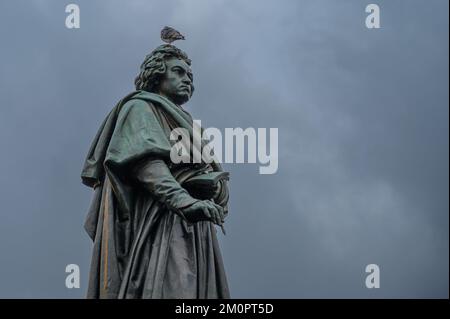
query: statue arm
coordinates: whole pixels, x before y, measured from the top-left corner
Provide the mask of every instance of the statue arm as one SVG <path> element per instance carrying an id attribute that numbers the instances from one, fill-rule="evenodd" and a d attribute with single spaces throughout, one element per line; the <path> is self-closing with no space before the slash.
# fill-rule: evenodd
<path id="1" fill-rule="evenodd" d="M 165 162 L 161 159 L 155 159 L 147 159 L 138 164 L 133 170 L 133 174 L 140 185 L 141 185 L 146 189 L 160 201 L 166 204 L 168 208 L 179 212 L 180 210 L 190 206 L 199 200 L 194 198 L 176 181 Z"/>

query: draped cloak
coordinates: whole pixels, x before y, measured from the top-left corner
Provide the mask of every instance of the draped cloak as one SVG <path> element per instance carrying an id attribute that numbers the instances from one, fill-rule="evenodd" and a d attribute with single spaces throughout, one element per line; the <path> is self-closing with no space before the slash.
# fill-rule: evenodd
<path id="1" fill-rule="evenodd" d="M 94 243 L 89 277 L 88 298 L 229 298 L 230 294 L 214 225 L 210 220 L 190 223 L 175 211 L 190 205 L 196 200 L 189 200 L 189 194 L 176 200 L 169 206 L 137 182 L 136 169 L 142 163 L 152 158 L 160 159 L 165 162 L 180 191 L 182 182 L 195 175 L 210 171 L 222 171 L 218 162 L 193 164 L 189 163 L 173 164 L 170 159 L 170 150 L 174 142 L 170 140 L 170 131 L 176 127 L 186 129 L 192 139 L 193 121 L 189 113 L 163 96 L 145 91 L 135 91 L 119 101 L 102 123 L 93 141 L 84 164 L 81 175 L 83 184 L 93 188 L 94 192 L 85 223 L 85 229 Z M 225 183 L 222 192 L 226 191 L 225 200 L 222 204 L 227 214 L 228 190 Z"/>

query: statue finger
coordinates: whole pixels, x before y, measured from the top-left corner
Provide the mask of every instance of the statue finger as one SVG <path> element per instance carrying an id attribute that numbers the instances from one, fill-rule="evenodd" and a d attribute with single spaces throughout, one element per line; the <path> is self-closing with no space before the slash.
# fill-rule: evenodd
<path id="1" fill-rule="evenodd" d="M 215 204 L 215 206 L 217 209 L 220 215 L 221 220 L 223 221 L 224 219 L 224 211 L 223 207 L 217 204 Z"/>
<path id="2" fill-rule="evenodd" d="M 218 225 L 222 225 L 223 221 L 222 214 L 219 208 L 217 207 L 215 207 L 217 214 Z"/>
<path id="3" fill-rule="evenodd" d="M 222 223 L 224 220 L 224 212 L 223 207 L 217 204 L 213 203 L 214 206 L 218 213 L 219 218 Z"/>
<path id="4" fill-rule="evenodd" d="M 208 208 L 209 207 L 203 207 L 202 210 L 204 215 L 207 219 L 211 219 L 211 217 L 212 217 Z"/>
<path id="5" fill-rule="evenodd" d="M 218 224 L 220 223 L 218 214 L 217 209 L 213 206 L 211 206 L 210 209 L 211 214 L 213 217 L 214 223 Z"/>

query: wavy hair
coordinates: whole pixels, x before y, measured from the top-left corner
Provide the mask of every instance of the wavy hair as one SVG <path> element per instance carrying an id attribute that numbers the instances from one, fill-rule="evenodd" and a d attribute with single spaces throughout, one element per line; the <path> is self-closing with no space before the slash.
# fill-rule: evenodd
<path id="1" fill-rule="evenodd" d="M 151 92 L 156 93 L 161 79 L 164 75 L 166 71 L 166 67 L 165 60 L 172 58 L 176 58 L 184 60 L 190 67 L 191 61 L 185 52 L 170 44 L 162 44 L 146 56 L 140 67 L 140 72 L 135 79 L 135 84 L 136 90 L 145 90 Z M 194 88 L 193 84 L 191 84 L 191 95 L 193 94 Z"/>

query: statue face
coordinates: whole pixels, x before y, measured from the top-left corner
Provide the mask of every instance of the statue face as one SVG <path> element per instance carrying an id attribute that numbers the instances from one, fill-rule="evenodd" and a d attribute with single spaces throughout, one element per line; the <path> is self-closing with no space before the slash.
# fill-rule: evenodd
<path id="1" fill-rule="evenodd" d="M 192 92 L 192 71 L 189 66 L 184 60 L 176 58 L 172 58 L 165 61 L 166 67 L 166 72 L 164 76 L 161 80 L 159 88 L 159 94 L 165 96 L 175 103 L 179 105 L 187 102 L 191 96 Z"/>

